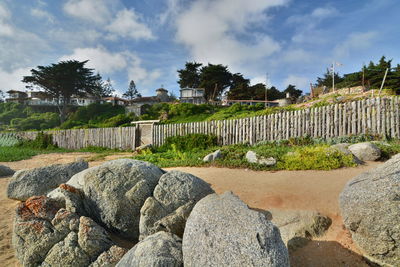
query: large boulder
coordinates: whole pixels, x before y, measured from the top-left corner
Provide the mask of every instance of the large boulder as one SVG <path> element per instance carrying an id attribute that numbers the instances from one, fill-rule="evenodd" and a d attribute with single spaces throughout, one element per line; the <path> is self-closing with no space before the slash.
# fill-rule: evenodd
<path id="1" fill-rule="evenodd" d="M 154 190 L 152 197 L 147 198 L 140 212 L 140 240 L 159 231 L 165 231 L 170 232 L 182 237 L 186 221 L 193 207 L 199 200 L 208 195 L 214 193 L 209 184 L 197 177 L 193 175 L 179 171 L 171 171 L 164 174 L 160 179 Z"/>
<path id="2" fill-rule="evenodd" d="M 15 172 L 15 171 L 8 167 L 3 165 L 0 165 L 0 177 L 10 176 L 14 174 Z"/>
<path id="3" fill-rule="evenodd" d="M 152 164 L 141 161 L 129 159 L 120 159 L 107 162 L 99 166 L 88 169 L 83 176 L 84 207 L 87 215 L 106 226 L 109 230 L 113 231 L 131 240 L 137 240 L 139 236 L 139 227 L 140 211 L 146 199 L 152 195 L 154 189 L 163 173 L 161 169 Z"/>
<path id="4" fill-rule="evenodd" d="M 183 266 L 182 247 L 182 242 L 180 238 L 173 234 L 162 231 L 147 237 L 136 245 L 126 253 L 116 266 L 119 267 L 145 267 L 149 266 L 156 267 L 179 267 Z"/>
<path id="5" fill-rule="evenodd" d="M 363 143 L 359 143 L 352 145 L 348 147 L 348 150 L 350 150 L 352 154 L 360 160 L 365 161 L 373 161 L 378 160 L 381 156 L 381 150 L 374 144 L 370 142 L 365 142 Z"/>
<path id="6" fill-rule="evenodd" d="M 89 267 L 112 267 L 116 265 L 128 251 L 127 249 L 113 245 L 109 250 L 105 251 L 101 254 L 99 256 Z"/>
<path id="7" fill-rule="evenodd" d="M 316 237 L 322 236 L 331 225 L 332 221 L 329 217 L 323 215 L 316 211 L 306 210 L 281 210 L 273 209 L 268 211 L 270 216 L 271 222 L 279 228 L 282 239 L 288 248 L 288 249 L 293 250 L 304 246 L 311 240 Z"/>
<path id="8" fill-rule="evenodd" d="M 88 163 L 84 161 L 75 162 L 66 164 L 58 164 L 37 168 L 17 171 L 13 176 L 9 183 L 7 190 L 7 194 L 8 198 L 24 201 L 33 196 L 43 195 L 56 188 L 61 184 L 66 182 L 75 174 L 87 168 L 88 168 Z"/>
<path id="9" fill-rule="evenodd" d="M 345 226 L 351 232 L 353 240 L 364 251 L 365 255 L 374 261 L 383 264 L 396 266 L 400 266 L 400 153 L 379 167 L 371 171 L 366 172 L 356 177 L 347 183 L 343 191 L 340 195 L 340 207 Z"/>
<path id="10" fill-rule="evenodd" d="M 227 192 L 220 196 L 213 194 L 206 197 L 199 201 L 193 209 L 187 221 L 185 231 L 183 237 L 183 257 L 185 266 L 289 266 L 289 260 L 288 251 L 281 238 L 278 228 L 271 223 L 263 213 L 249 209 L 246 204 L 230 192 Z"/>
<path id="11" fill-rule="evenodd" d="M 96 262 L 99 256 L 110 248 L 114 244 L 105 230 L 91 219 L 86 217 L 82 217 L 65 209 L 60 207 L 60 203 L 56 200 L 42 196 L 35 196 L 18 205 L 16 212 L 16 217 L 14 222 L 13 243 L 17 257 L 24 266 L 87 266 L 92 262 Z"/>

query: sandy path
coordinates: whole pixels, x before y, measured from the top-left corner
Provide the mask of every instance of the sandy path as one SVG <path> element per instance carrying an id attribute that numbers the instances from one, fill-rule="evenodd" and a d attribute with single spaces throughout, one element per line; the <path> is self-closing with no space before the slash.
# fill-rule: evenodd
<path id="1" fill-rule="evenodd" d="M 353 177 L 380 164 L 375 162 L 355 168 L 349 168 L 330 171 L 297 171 L 261 172 L 239 169 L 215 168 L 174 168 L 191 173 L 207 181 L 218 194 L 229 190 L 235 193 L 251 207 L 266 210 L 270 208 L 289 209 L 302 209 L 317 210 L 333 218 L 333 223 L 326 235 L 318 240 L 310 242 L 307 246 L 292 253 L 291 258 L 292 266 L 368 266 L 363 259 L 348 234 L 343 228 L 338 205 L 338 197 L 346 182 Z M 0 207 L 1 211 L 0 224 L 0 266 L 18 266 L 11 245 L 12 220 L 17 202 L 6 198 L 6 187 L 10 178 L 0 178 Z M 32 159 L 15 162 L 0 163 L 16 170 L 44 166 L 49 164 L 70 162 L 80 158 L 87 158 L 94 155 L 90 153 L 63 153 L 34 156 Z M 132 154 L 120 154 L 107 157 L 105 161 L 121 157 L 127 157 Z M 105 160 L 90 162 L 90 166 L 98 165 Z"/>

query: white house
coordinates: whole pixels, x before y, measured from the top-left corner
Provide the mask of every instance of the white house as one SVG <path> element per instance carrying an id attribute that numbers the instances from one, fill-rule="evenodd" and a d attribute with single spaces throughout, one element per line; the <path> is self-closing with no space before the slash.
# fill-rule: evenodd
<path id="1" fill-rule="evenodd" d="M 180 101 L 183 103 L 202 104 L 206 103 L 205 94 L 205 89 L 203 88 L 183 88 L 181 89 L 180 90 Z"/>

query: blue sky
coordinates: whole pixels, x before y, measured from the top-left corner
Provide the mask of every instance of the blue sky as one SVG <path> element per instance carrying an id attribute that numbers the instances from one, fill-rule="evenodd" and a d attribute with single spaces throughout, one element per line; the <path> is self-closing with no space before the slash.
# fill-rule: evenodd
<path id="1" fill-rule="evenodd" d="M 356 71 L 371 60 L 376 61 L 383 55 L 400 64 L 400 0 L 360 0 L 356 1 L 334 0 L 330 1 L 302 0 L 148 0 L 134 1 L 112 0 L 67 0 L 61 1 L 39 0 L 22 1 L 10 0 L 0 0 L 0 90 L 25 89 L 20 81 L 23 75 L 29 75 L 29 70 L 39 65 L 45 65 L 68 59 L 89 60 L 89 66 L 95 68 L 105 79 L 110 78 L 116 91 L 125 92 L 130 80 L 134 80 L 143 95 L 153 95 L 155 89 L 162 86 L 178 95 L 177 69 L 182 68 L 187 61 L 228 65 L 230 72 L 241 72 L 254 83 L 265 81 L 268 72 L 268 85 L 273 85 L 282 90 L 290 83 L 305 91 L 309 91 L 309 84 L 321 76 L 333 61 L 342 63 L 338 73 L 346 73 Z"/>

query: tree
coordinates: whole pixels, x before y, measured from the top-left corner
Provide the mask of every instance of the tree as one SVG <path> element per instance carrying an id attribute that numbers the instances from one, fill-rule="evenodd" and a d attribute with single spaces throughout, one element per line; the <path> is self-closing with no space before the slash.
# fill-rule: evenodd
<path id="1" fill-rule="evenodd" d="M 130 100 L 135 99 L 133 98 L 141 97 L 141 95 L 138 91 L 136 87 L 135 81 L 131 80 L 129 86 L 127 90 L 123 95 L 125 97 Z"/>
<path id="2" fill-rule="evenodd" d="M 267 90 L 267 99 L 270 101 L 274 100 L 279 99 L 285 98 L 285 93 L 278 90 L 275 86 L 270 86 L 272 87 Z"/>
<path id="3" fill-rule="evenodd" d="M 291 97 L 297 98 L 296 99 L 302 95 L 302 90 L 296 88 L 296 86 L 294 85 L 289 84 L 287 88 L 284 91 L 285 94 L 288 93 L 290 94 L 290 98 Z"/>
<path id="4" fill-rule="evenodd" d="M 98 82 L 98 86 L 92 91 L 92 95 L 99 99 L 103 98 L 104 97 L 108 97 L 112 96 L 115 91 L 112 85 L 110 78 L 109 77 L 106 81 L 100 80 Z M 100 76 L 99 74 L 96 75 Z"/>
<path id="5" fill-rule="evenodd" d="M 199 87 L 200 83 L 200 68 L 202 65 L 201 63 L 193 62 L 186 62 L 185 67 L 184 69 L 181 69 L 177 71 L 179 74 L 179 78 L 178 82 L 180 86 L 180 88 L 184 88 L 188 87 L 191 88 L 195 88 Z"/>
<path id="6" fill-rule="evenodd" d="M 100 75 L 96 75 L 93 73 L 93 69 L 86 68 L 85 65 L 88 61 L 84 61 L 68 60 L 46 66 L 39 66 L 35 69 L 31 69 L 31 76 L 24 76 L 22 81 L 28 84 L 37 86 L 54 97 L 57 101 L 57 106 L 59 110 L 61 122 L 65 121 L 66 117 L 67 105 L 70 103 L 71 95 L 84 96 L 87 94 L 92 94 L 97 90 L 99 90 L 99 81 L 101 81 Z"/>
<path id="7" fill-rule="evenodd" d="M 326 73 L 323 74 L 323 77 L 318 77 L 315 86 L 320 87 L 325 86 L 329 88 L 332 87 L 333 82 L 332 78 L 332 74 L 330 70 L 328 69 L 327 68 Z M 335 83 L 339 83 L 342 82 L 343 78 L 336 72 L 334 74 Z"/>
<path id="8" fill-rule="evenodd" d="M 230 88 L 227 94 L 229 100 L 231 100 L 252 99 L 253 95 L 250 88 L 250 81 L 249 79 L 245 79 L 242 74 L 238 73 L 236 73 L 232 75 L 232 77 L 230 87 Z"/>
<path id="9" fill-rule="evenodd" d="M 200 87 L 205 89 L 205 98 L 208 100 L 215 100 L 219 98 L 224 90 L 228 88 L 231 84 L 232 75 L 229 71 L 227 66 L 224 66 L 220 64 L 216 65 L 208 63 L 210 64 L 201 68 L 200 73 Z"/>

